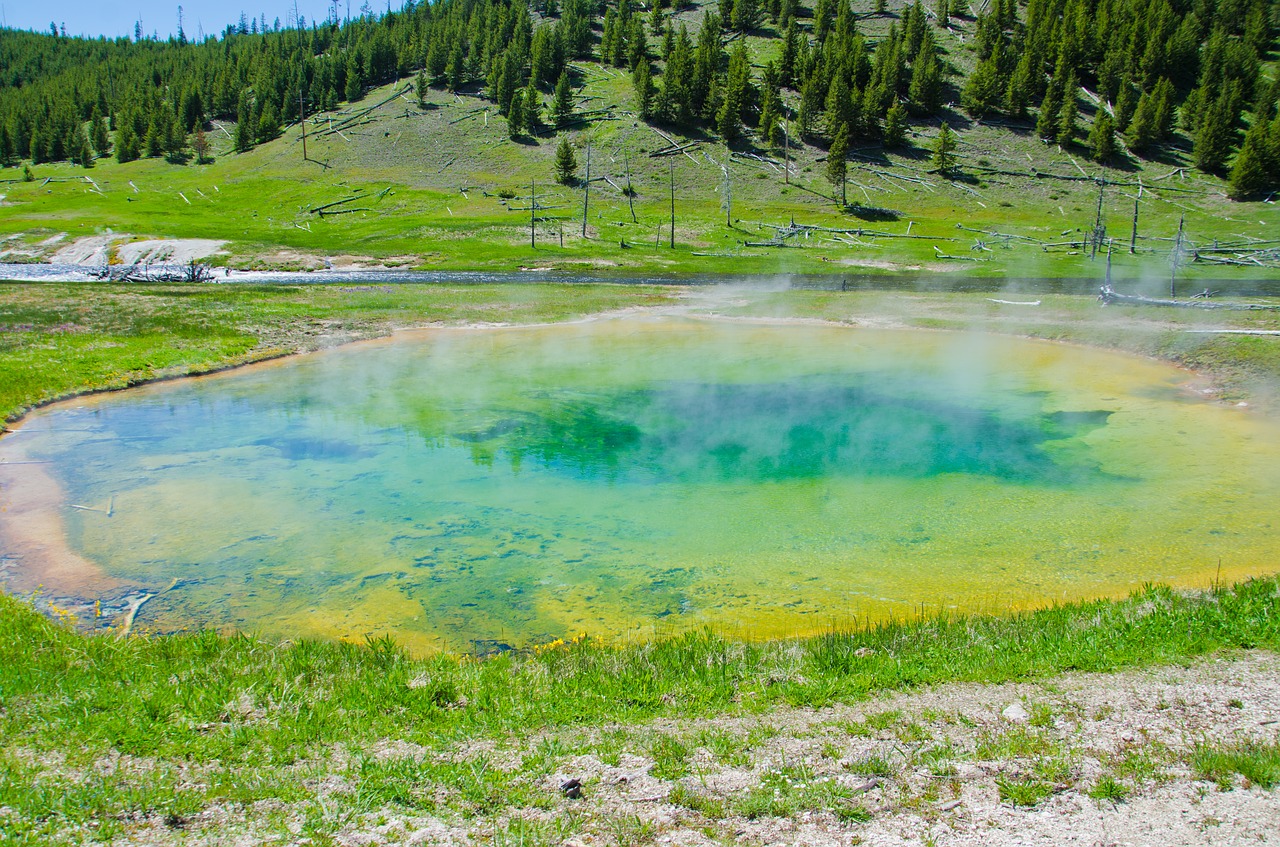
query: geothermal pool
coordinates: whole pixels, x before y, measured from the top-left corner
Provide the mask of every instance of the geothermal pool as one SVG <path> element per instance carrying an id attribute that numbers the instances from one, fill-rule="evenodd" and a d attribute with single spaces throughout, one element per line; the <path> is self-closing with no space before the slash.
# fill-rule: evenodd
<path id="1" fill-rule="evenodd" d="M 1191 586 L 1275 570 L 1280 528 L 1280 424 L 1196 396 L 1189 373 L 1149 360 L 1059 344 L 985 335 L 632 316 L 544 327 L 428 330 L 224 374 L 73 401 L 36 414 L 0 445 L 0 458 L 29 460 L 28 478 L 59 494 L 44 517 L 65 535 L 67 553 L 123 585 L 159 592 L 139 613 L 138 624 L 155 628 L 218 627 L 285 637 L 362 638 L 388 632 L 417 650 L 529 643 L 581 633 L 624 639 L 709 625 L 748 638 L 804 633 L 866 620 L 951 609 L 986 612 L 1125 593 L 1149 581 Z M 9 571 L 33 565 L 10 549 Z"/>

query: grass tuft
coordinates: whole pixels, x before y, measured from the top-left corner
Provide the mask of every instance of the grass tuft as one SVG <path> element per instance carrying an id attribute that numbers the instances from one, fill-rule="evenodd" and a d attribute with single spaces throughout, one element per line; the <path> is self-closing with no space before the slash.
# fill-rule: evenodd
<path id="1" fill-rule="evenodd" d="M 998 794 L 1001 801 L 1009 802 L 1016 806 L 1030 807 L 1038 804 L 1053 793 L 1053 786 L 1049 783 L 1028 777 L 1022 777 L 1014 778 L 1001 776 L 996 778 Z"/>
<path id="2" fill-rule="evenodd" d="M 1192 755 L 1193 769 L 1198 777 L 1216 782 L 1221 790 L 1230 789 L 1233 775 L 1238 775 L 1246 779 L 1246 787 L 1251 784 L 1268 790 L 1280 782 L 1280 744 L 1250 740 L 1224 746 L 1204 744 L 1197 746 Z"/>
<path id="3" fill-rule="evenodd" d="M 1102 775 L 1088 791 L 1088 796 L 1100 802 L 1122 803 L 1126 800 L 1130 792 L 1129 788 L 1109 775 Z"/>

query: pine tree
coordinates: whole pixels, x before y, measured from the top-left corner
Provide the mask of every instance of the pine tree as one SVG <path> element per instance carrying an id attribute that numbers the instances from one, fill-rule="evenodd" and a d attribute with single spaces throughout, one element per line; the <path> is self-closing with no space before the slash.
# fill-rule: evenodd
<path id="1" fill-rule="evenodd" d="M 125 121 L 116 132 L 115 151 L 116 158 L 119 163 L 124 163 L 138 159 L 140 154 L 138 139 L 130 121 Z"/>
<path id="2" fill-rule="evenodd" d="M 349 102 L 356 102 L 364 96 L 364 80 L 360 62 L 355 52 L 351 52 L 348 57 L 346 69 L 345 99 Z"/>
<path id="3" fill-rule="evenodd" d="M 420 106 L 425 106 L 429 90 L 428 79 L 425 68 L 419 70 L 416 76 L 415 89 L 418 102 Z"/>
<path id="4" fill-rule="evenodd" d="M 536 137 L 541 129 L 541 97 L 531 78 L 524 92 L 523 105 L 524 129 L 529 136 Z"/>
<path id="5" fill-rule="evenodd" d="M 602 22 L 600 49 L 602 63 L 613 63 L 619 39 L 617 11 L 609 6 Z"/>
<path id="6" fill-rule="evenodd" d="M 1137 108 L 1138 96 L 1132 81 L 1126 76 L 1121 80 L 1116 96 L 1114 109 L 1116 129 L 1122 133 L 1127 130 Z"/>
<path id="7" fill-rule="evenodd" d="M 797 77 L 795 65 L 800 46 L 799 35 L 793 18 L 787 25 L 779 59 L 779 65 L 780 83 L 785 86 L 792 86 Z"/>
<path id="8" fill-rule="evenodd" d="M 576 157 L 567 136 L 562 135 L 557 146 L 554 165 L 557 182 L 567 186 L 573 186 L 577 180 L 576 174 L 578 166 Z"/>
<path id="9" fill-rule="evenodd" d="M 1153 120 L 1158 140 L 1164 140 L 1171 134 L 1174 115 L 1174 100 L 1175 92 L 1172 82 L 1167 78 L 1161 78 L 1156 84 L 1153 94 Z"/>
<path id="10" fill-rule="evenodd" d="M 1193 156 L 1195 167 L 1203 171 L 1217 173 L 1223 170 L 1231 151 L 1234 132 L 1233 121 L 1228 95 L 1225 93 L 1206 108 L 1203 112 L 1193 139 Z"/>
<path id="11" fill-rule="evenodd" d="M 694 113 L 705 119 L 712 117 L 716 105 L 713 90 L 718 78 L 717 72 L 722 63 L 724 53 L 721 32 L 721 19 L 714 13 L 707 13 L 704 17 L 702 28 L 699 32 L 697 46 L 693 62 L 693 69 L 689 82 L 690 107 Z"/>
<path id="12" fill-rule="evenodd" d="M 1108 161 L 1114 156 L 1116 147 L 1115 136 L 1115 124 L 1110 114 L 1104 109 L 1100 109 L 1095 118 L 1089 137 L 1091 156 L 1094 161 L 1101 163 Z"/>
<path id="13" fill-rule="evenodd" d="M 744 34 L 753 30 L 759 25 L 762 15 L 760 0 L 735 0 L 733 7 L 731 23 L 735 31 Z"/>
<path id="14" fill-rule="evenodd" d="M 933 152 L 933 163 L 936 171 L 943 176 L 949 176 L 955 167 L 955 156 L 956 140 L 955 135 L 950 129 L 948 123 L 942 122 L 940 131 L 935 141 Z"/>
<path id="15" fill-rule="evenodd" d="M 781 117 L 778 94 L 770 87 L 766 86 L 762 98 L 762 105 L 758 129 L 759 134 L 764 143 L 770 145 L 776 145 L 780 131 Z"/>
<path id="16" fill-rule="evenodd" d="M 1019 119 L 1025 118 L 1031 94 L 1033 76 L 1031 56 L 1030 52 L 1024 52 L 1020 57 L 1004 93 L 1004 107 L 1008 114 Z"/>
<path id="17" fill-rule="evenodd" d="M 41 130 L 40 126 L 33 126 L 30 132 L 30 137 L 28 145 L 29 157 L 33 164 L 39 164 L 46 161 L 46 145 Z"/>
<path id="18" fill-rule="evenodd" d="M 1062 103 L 1053 86 L 1050 86 L 1047 90 L 1038 112 L 1036 127 L 1036 135 L 1044 139 L 1051 139 L 1057 136 L 1058 125 Z"/>
<path id="19" fill-rule="evenodd" d="M 210 146 L 209 142 L 202 127 L 197 126 L 193 135 L 192 142 L 192 147 L 195 154 L 197 164 L 207 164 L 210 160 L 209 154 Z"/>
<path id="20" fill-rule="evenodd" d="M 829 90 L 826 102 L 826 120 L 828 137 L 833 139 L 838 135 L 841 128 L 851 129 L 853 115 L 852 111 L 851 92 L 842 72 L 838 73 Z"/>
<path id="21" fill-rule="evenodd" d="M 163 152 L 168 160 L 175 163 L 181 161 L 186 145 L 186 133 L 180 124 L 177 116 L 164 107 L 161 111 L 161 132 Z"/>
<path id="22" fill-rule="evenodd" d="M 553 115 L 558 127 L 566 125 L 573 113 L 573 95 L 567 70 L 562 72 L 556 85 L 553 104 Z"/>
<path id="23" fill-rule="evenodd" d="M 263 143 L 273 140 L 281 134 L 281 122 L 280 113 L 273 102 L 268 101 L 263 107 L 259 118 L 257 132 L 257 142 Z"/>
<path id="24" fill-rule="evenodd" d="M 627 66 L 633 70 L 643 61 L 648 62 L 649 58 L 648 45 L 643 25 L 638 13 L 631 17 L 627 31 Z"/>
<path id="25" fill-rule="evenodd" d="M 826 176 L 834 190 L 838 190 L 841 208 L 847 206 L 847 158 L 850 146 L 848 125 L 842 123 L 838 127 L 828 153 L 826 168 Z"/>
<path id="26" fill-rule="evenodd" d="M 886 114 L 883 135 L 884 146 L 890 148 L 902 147 L 905 142 L 907 130 L 907 112 L 900 101 L 896 100 Z"/>
<path id="27" fill-rule="evenodd" d="M 1064 89 L 1062 106 L 1059 111 L 1055 137 L 1058 144 L 1064 147 L 1070 145 L 1074 140 L 1078 130 L 1078 105 L 1077 96 L 1078 86 L 1073 75 Z"/>
<path id="28" fill-rule="evenodd" d="M 981 119 L 994 110 L 1000 102 L 1002 91 L 997 63 L 994 55 L 979 63 L 962 90 L 960 103 L 973 118 Z"/>
<path id="29" fill-rule="evenodd" d="M 145 154 L 148 158 L 160 157 L 164 151 L 164 138 L 160 123 L 159 108 L 157 113 L 153 113 L 147 131 L 144 142 Z"/>
<path id="30" fill-rule="evenodd" d="M 779 10 L 777 21 L 779 31 L 784 31 L 794 22 L 798 5 L 798 0 L 779 0 Z"/>
<path id="31" fill-rule="evenodd" d="M 943 81 L 941 64 L 934 49 L 924 48 L 913 64 L 908 95 L 912 112 L 923 115 L 932 114 L 937 111 L 940 105 Z M 891 96 L 896 92 L 888 91 L 887 95 Z"/>
<path id="32" fill-rule="evenodd" d="M 507 110 L 507 121 L 508 135 L 512 140 L 519 138 L 523 133 L 525 126 L 524 101 L 523 90 L 517 90 L 512 97 Z"/>
<path id="33" fill-rule="evenodd" d="M 203 100 L 199 91 L 193 87 L 185 92 L 182 98 L 179 116 L 180 120 L 180 128 L 185 132 L 192 131 L 197 126 L 204 123 L 204 107 Z M 296 95 L 293 100 L 296 102 Z"/>
<path id="34" fill-rule="evenodd" d="M 1258 120 L 1250 129 L 1232 167 L 1230 174 L 1230 197 L 1235 200 L 1245 200 L 1259 195 L 1271 187 L 1280 185 L 1279 155 L 1271 147 L 1267 125 Z"/>
<path id="35" fill-rule="evenodd" d="M 449 56 L 445 72 L 447 80 L 447 89 L 451 92 L 457 92 L 465 78 L 465 57 L 460 42 L 455 42 Z"/>
<path id="36" fill-rule="evenodd" d="M 1150 149 L 1157 143 L 1159 136 L 1155 121 L 1155 111 L 1153 98 L 1149 94 L 1144 92 L 1139 98 L 1126 132 L 1126 139 L 1129 147 L 1135 152 L 1144 153 Z"/>
<path id="37" fill-rule="evenodd" d="M 110 140 L 107 131 L 106 122 L 97 106 L 95 106 L 90 121 L 89 139 L 95 154 L 102 156 L 109 152 Z"/>
<path id="38" fill-rule="evenodd" d="M 834 17 L 834 7 L 836 0 L 816 0 L 813 9 L 813 30 L 815 38 L 821 43 L 825 40 Z"/>
<path id="39" fill-rule="evenodd" d="M 252 110 L 249 98 L 247 93 L 242 93 L 237 113 L 237 120 L 234 141 L 236 151 L 240 153 L 246 152 L 252 148 L 254 139 L 252 124 Z"/>
<path id="40" fill-rule="evenodd" d="M 79 126 L 76 130 L 70 145 L 71 157 L 75 163 L 85 168 L 94 168 L 93 156 L 88 136 L 83 126 Z"/>
<path id="41" fill-rule="evenodd" d="M 919 57 L 921 50 L 927 47 L 937 49 L 933 42 L 933 36 L 927 25 L 927 17 L 922 4 L 919 0 L 913 0 L 912 5 L 904 11 L 903 24 L 904 49 L 909 60 L 913 62 Z M 909 17 L 905 12 L 910 12 Z"/>
<path id="42" fill-rule="evenodd" d="M 636 108 L 641 119 L 647 121 L 653 117 L 654 99 L 654 87 L 651 69 L 648 61 L 644 60 L 637 64 L 632 76 Z"/>

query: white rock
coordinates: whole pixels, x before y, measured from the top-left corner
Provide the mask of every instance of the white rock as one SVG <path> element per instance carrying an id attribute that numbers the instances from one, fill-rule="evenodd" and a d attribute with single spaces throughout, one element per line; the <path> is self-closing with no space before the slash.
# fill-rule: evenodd
<path id="1" fill-rule="evenodd" d="M 1029 718 L 1029 714 L 1023 706 L 1019 703 L 1015 702 L 1006 707 L 1001 714 L 1004 719 L 1012 722 L 1021 723 L 1025 723 Z"/>

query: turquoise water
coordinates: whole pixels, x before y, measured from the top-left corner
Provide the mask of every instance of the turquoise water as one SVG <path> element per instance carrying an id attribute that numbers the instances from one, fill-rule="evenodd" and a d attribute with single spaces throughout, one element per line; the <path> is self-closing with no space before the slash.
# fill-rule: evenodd
<path id="1" fill-rule="evenodd" d="M 1182 388 L 1187 373 L 1142 359 L 1040 342 L 990 336 L 633 317 L 551 327 L 433 330 L 225 374 L 73 402 L 38 414 L 12 443 L 42 461 L 68 502 L 109 510 L 63 509 L 69 547 L 114 577 L 155 590 L 178 584 L 148 603 L 139 622 L 164 630 L 196 626 L 355 639 L 388 631 L 416 649 L 467 649 L 476 643 L 520 645 L 579 633 L 629 638 L 707 625 L 752 637 L 807 632 L 864 619 L 948 608 L 989 611 L 1125 592 L 1149 580 L 1203 586 L 1220 571 L 1226 577 L 1274 570 L 1280 485 L 1280 431 L 1273 422 L 1197 400 Z"/>

